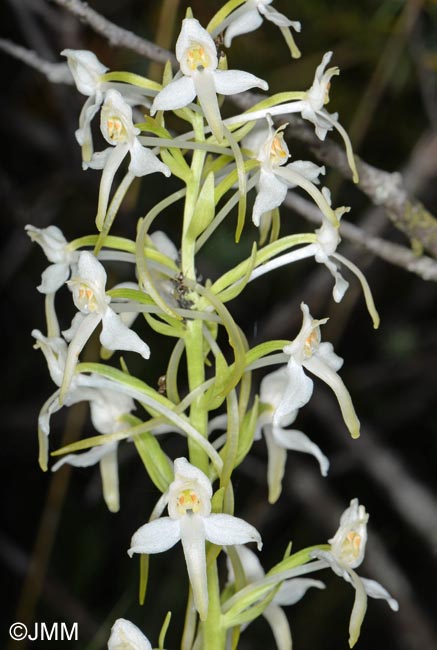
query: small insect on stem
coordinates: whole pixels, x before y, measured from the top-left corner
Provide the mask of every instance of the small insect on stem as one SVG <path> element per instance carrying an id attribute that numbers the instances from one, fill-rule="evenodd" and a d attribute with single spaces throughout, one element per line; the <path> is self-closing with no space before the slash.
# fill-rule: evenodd
<path id="1" fill-rule="evenodd" d="M 164 395 L 166 394 L 167 387 L 166 382 L 166 375 L 164 374 L 159 377 L 157 381 L 158 389 L 159 394 Z"/>

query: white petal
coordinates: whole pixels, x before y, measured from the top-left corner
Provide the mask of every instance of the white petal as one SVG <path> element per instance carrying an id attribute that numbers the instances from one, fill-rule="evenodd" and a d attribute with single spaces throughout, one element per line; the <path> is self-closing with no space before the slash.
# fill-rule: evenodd
<path id="1" fill-rule="evenodd" d="M 340 356 L 335 353 L 333 347 L 332 343 L 327 342 L 320 343 L 317 351 L 316 356 L 322 359 L 333 371 L 338 372 L 343 365 L 344 361 Z"/>
<path id="2" fill-rule="evenodd" d="M 66 57 L 71 71 L 78 90 L 83 94 L 89 96 L 93 94 L 100 82 L 98 78 L 109 69 L 101 63 L 93 52 L 85 50 L 64 49 L 60 54 Z"/>
<path id="3" fill-rule="evenodd" d="M 278 650 L 292 650 L 292 641 L 290 629 L 287 617 L 282 609 L 276 604 L 273 602 L 264 610 L 263 615 L 270 625 L 276 644 Z"/>
<path id="4" fill-rule="evenodd" d="M 281 422 L 283 417 L 304 406 L 310 400 L 313 390 L 313 382 L 305 373 L 301 364 L 297 362 L 291 357 L 287 365 L 288 383 L 287 387 L 282 396 L 281 401 L 274 414 L 274 424 Z"/>
<path id="5" fill-rule="evenodd" d="M 258 550 L 261 550 L 262 546 L 261 537 L 258 531 L 251 525 L 239 518 L 225 514 L 213 514 L 204 518 L 205 534 L 207 540 L 215 544 L 223 546 L 248 543 L 253 541 L 257 543 Z"/>
<path id="6" fill-rule="evenodd" d="M 284 352 L 294 357 L 300 361 L 304 360 L 308 355 L 305 349 L 309 344 L 310 352 L 312 352 L 314 347 L 320 339 L 320 333 L 319 326 L 327 321 L 329 319 L 317 320 L 313 319 L 306 304 L 302 302 L 301 304 L 301 308 L 303 316 L 301 329 L 294 340 L 283 348 Z"/>
<path id="7" fill-rule="evenodd" d="M 303 578 L 294 578 L 283 582 L 283 583 L 274 597 L 273 601 L 279 605 L 283 606 L 292 605 L 301 600 L 309 588 L 313 587 L 320 589 L 325 589 L 325 584 L 318 580 Z"/>
<path id="8" fill-rule="evenodd" d="M 155 115 L 156 111 L 167 110 L 175 110 L 186 106 L 194 100 L 196 96 L 196 92 L 193 80 L 191 77 L 183 76 L 183 77 L 171 82 L 157 94 L 153 102 L 150 112 L 151 115 Z"/>
<path id="9" fill-rule="evenodd" d="M 77 312 L 73 318 L 71 322 L 70 328 L 62 331 L 62 334 L 66 341 L 71 341 L 74 337 L 81 324 L 86 317 L 86 315 L 81 312 Z M 65 367 L 65 361 L 64 363 L 64 369 Z"/>
<path id="10" fill-rule="evenodd" d="M 75 369 L 80 353 L 101 320 L 101 315 L 97 313 L 89 313 L 82 321 L 68 347 L 68 351 L 66 360 L 63 380 L 61 388 L 61 403 L 65 398 L 66 393 L 69 388 L 72 381 Z"/>
<path id="11" fill-rule="evenodd" d="M 180 532 L 188 574 L 193 593 L 194 603 L 201 620 L 206 620 L 208 611 L 208 599 L 207 576 L 205 550 L 205 536 L 204 523 L 207 519 L 195 514 L 187 514 L 180 519 Z"/>
<path id="12" fill-rule="evenodd" d="M 278 407 L 282 400 L 283 396 L 287 389 L 289 381 L 287 367 L 286 365 L 273 372 L 266 375 L 262 380 L 260 386 L 260 401 L 272 406 L 274 410 Z M 279 425 L 284 427 L 290 425 L 296 419 L 297 413 L 297 409 L 291 412 L 282 416 Z"/>
<path id="13" fill-rule="evenodd" d="M 316 262 L 320 263 L 325 265 L 335 280 L 333 292 L 333 297 L 335 302 L 339 303 L 342 299 L 350 284 L 344 279 L 337 266 L 328 256 L 324 250 L 319 248 L 316 252 L 315 257 Z"/>
<path id="14" fill-rule="evenodd" d="M 360 433 L 360 423 L 357 417 L 352 401 L 351 397 L 347 389 L 339 375 L 321 358 L 314 354 L 311 358 L 304 362 L 304 366 L 328 385 L 334 392 L 339 403 L 343 418 L 353 438 L 359 437 Z"/>
<path id="15" fill-rule="evenodd" d="M 199 103 L 203 111 L 206 120 L 213 134 L 218 142 L 221 142 L 223 137 L 223 127 L 215 84 L 215 79 L 212 72 L 208 69 L 194 71 L 192 77 Z"/>
<path id="16" fill-rule="evenodd" d="M 325 166 L 318 166 L 310 161 L 298 160 L 290 163 L 286 167 L 296 171 L 307 179 L 316 184 L 319 184 L 319 178 L 318 178 L 320 174 L 325 174 L 326 170 Z M 295 187 L 295 185 L 289 184 L 289 187 Z"/>
<path id="17" fill-rule="evenodd" d="M 96 220 L 97 226 L 101 229 L 106 213 L 113 181 L 116 173 L 129 150 L 129 145 L 126 143 L 122 144 L 119 144 L 113 148 L 111 152 L 105 155 L 104 165 L 99 189 L 98 206 Z"/>
<path id="18" fill-rule="evenodd" d="M 295 31 L 300 31 L 300 24 L 299 22 L 293 22 L 284 15 L 272 7 L 268 6 L 264 6 L 260 3 L 259 9 L 266 19 L 270 21 L 274 24 L 280 27 L 288 27 L 292 26 L 297 30 Z M 299 29 L 295 27 L 296 23 L 299 27 Z"/>
<path id="19" fill-rule="evenodd" d="M 137 177 L 141 177 L 156 172 L 160 172 L 169 177 L 171 173 L 168 167 L 158 159 L 156 155 L 151 152 L 148 148 L 142 146 L 136 138 L 130 150 L 131 157 L 131 161 L 129 165 L 129 171 Z"/>
<path id="20" fill-rule="evenodd" d="M 90 168 L 96 170 L 100 170 L 104 169 L 107 163 L 109 158 L 114 151 L 114 147 L 107 147 L 106 149 L 100 152 L 94 152 L 90 160 L 82 162 L 82 166 L 84 170 Z"/>
<path id="21" fill-rule="evenodd" d="M 117 443 L 111 443 L 111 445 L 103 445 L 97 446 L 84 453 L 76 454 L 68 454 L 53 465 L 52 470 L 53 472 L 58 470 L 62 466 L 67 464 L 76 467 L 89 467 L 98 463 L 106 454 L 111 452 Z"/>
<path id="22" fill-rule="evenodd" d="M 184 457 L 182 457 L 175 459 L 174 466 L 175 482 L 180 484 L 177 489 L 181 489 L 181 486 L 191 482 L 195 482 L 202 486 L 202 489 L 208 494 L 209 498 L 212 496 L 212 488 L 210 480 L 207 477 L 200 469 L 193 465 Z"/>
<path id="23" fill-rule="evenodd" d="M 363 584 L 367 595 L 373 598 L 386 600 L 388 604 L 393 611 L 399 611 L 399 604 L 396 599 L 392 598 L 388 591 L 379 583 L 373 580 L 365 578 L 360 578 Z"/>
<path id="24" fill-rule="evenodd" d="M 274 504 L 278 499 L 282 490 L 282 480 L 284 475 L 287 456 L 286 447 L 277 443 L 271 431 L 271 427 L 265 427 L 265 438 L 267 446 L 268 457 L 267 476 L 269 491 L 269 495 L 268 497 L 269 503 Z"/>
<path id="25" fill-rule="evenodd" d="M 53 381 L 58 387 L 61 385 L 64 372 L 67 353 L 67 344 L 61 337 L 46 337 L 38 330 L 34 330 L 30 333 L 37 341 L 34 346 L 35 349 L 40 349 L 43 353 L 47 363 L 50 375 Z"/>
<path id="26" fill-rule="evenodd" d="M 102 434 L 109 434 L 117 431 L 126 426 L 119 420 L 122 416 L 131 412 L 135 407 L 134 401 L 127 395 L 106 389 L 98 391 L 95 399 L 90 402 L 91 418 L 93 425 L 98 432 Z"/>
<path id="27" fill-rule="evenodd" d="M 111 629 L 111 634 L 108 643 L 108 650 L 152 650 L 151 644 L 138 627 L 128 620 L 120 618 L 116 620 Z"/>
<path id="28" fill-rule="evenodd" d="M 117 453 L 118 443 L 114 443 L 106 446 L 111 448 L 108 451 L 102 458 L 100 462 L 100 470 L 102 482 L 102 489 L 105 502 L 110 512 L 118 512 L 120 507 L 119 486 L 118 461 Z"/>
<path id="29" fill-rule="evenodd" d="M 104 293 L 106 287 L 107 275 L 103 266 L 91 252 L 85 251 L 82 251 L 79 256 L 77 268 L 77 278 L 72 279 L 91 285 L 95 291 L 97 290 Z"/>
<path id="30" fill-rule="evenodd" d="M 42 293 L 46 294 L 56 292 L 67 280 L 70 274 L 70 268 L 69 264 L 56 263 L 58 264 L 53 264 L 46 268 L 41 277 L 41 284 L 36 288 Z"/>
<path id="31" fill-rule="evenodd" d="M 233 38 L 239 35 L 255 31 L 263 23 L 263 19 L 256 8 L 245 12 L 231 22 L 225 32 L 224 43 L 227 48 L 230 47 Z"/>
<path id="32" fill-rule="evenodd" d="M 173 261 L 177 261 L 179 255 L 178 250 L 174 244 L 169 238 L 165 232 L 161 231 L 156 231 L 151 233 L 150 237 L 153 243 L 157 250 L 166 256 Z"/>
<path id="33" fill-rule="evenodd" d="M 265 573 L 261 564 L 256 554 L 251 550 L 245 546 L 241 545 L 236 545 L 235 547 L 243 569 L 247 582 L 251 583 L 264 578 Z"/>
<path id="34" fill-rule="evenodd" d="M 197 19 L 191 18 L 183 19 L 181 31 L 178 37 L 175 48 L 176 57 L 180 64 L 182 72 L 186 75 L 190 74 L 191 70 L 186 64 L 185 59 L 189 50 L 194 46 L 202 46 L 206 51 L 206 53 L 210 60 L 209 69 L 216 69 L 218 62 L 215 44 L 207 30 L 202 27 Z"/>
<path id="35" fill-rule="evenodd" d="M 277 444 L 281 446 L 285 449 L 311 454 L 319 461 L 321 475 L 326 477 L 329 467 L 329 460 L 322 452 L 318 446 L 314 443 L 303 433 L 297 430 L 286 430 L 279 427 L 273 427 L 273 437 Z"/>
<path id="36" fill-rule="evenodd" d="M 109 306 L 104 313 L 102 320 L 102 331 L 100 335 L 100 341 L 103 346 L 110 350 L 124 350 L 136 352 L 140 354 L 147 360 L 150 356 L 150 348 L 135 332 L 126 327 L 118 316 Z"/>
<path id="37" fill-rule="evenodd" d="M 326 562 L 327 567 L 330 567 L 334 572 L 334 573 L 348 582 L 351 582 L 351 579 L 349 575 L 344 566 L 341 565 L 331 551 L 324 551 L 316 549 L 310 552 L 311 557 Z"/>
<path id="38" fill-rule="evenodd" d="M 93 153 L 93 140 L 91 126 L 92 120 L 99 110 L 103 99 L 101 92 L 88 98 L 81 110 L 79 117 L 79 128 L 75 132 L 76 141 L 81 145 L 83 158 L 85 163 L 89 161 Z"/>
<path id="39" fill-rule="evenodd" d="M 252 215 L 252 220 L 256 227 L 260 225 L 261 216 L 265 213 L 281 205 L 285 198 L 287 193 L 287 184 L 275 176 L 273 172 L 261 169 L 260 178 L 258 185 L 258 193 L 254 205 Z"/>
<path id="40" fill-rule="evenodd" d="M 330 122 L 323 117 L 320 112 L 315 112 L 311 105 L 308 104 L 302 109 L 301 114 L 302 118 L 307 120 L 313 123 L 317 137 L 322 141 L 324 140 L 328 131 L 332 130 L 333 126 Z"/>
<path id="41" fill-rule="evenodd" d="M 43 250 L 48 260 L 53 263 L 66 263 L 69 259 L 70 253 L 67 252 L 66 248 L 68 243 L 60 229 L 55 226 L 51 226 L 41 229 L 28 224 L 25 229 L 32 242 L 36 242 Z"/>
<path id="42" fill-rule="evenodd" d="M 174 520 L 169 517 L 162 517 L 146 524 L 140 527 L 133 535 L 128 553 L 131 558 L 134 553 L 150 554 L 163 552 L 174 546 L 181 538 L 179 520 Z"/>
<path id="43" fill-rule="evenodd" d="M 360 577 L 352 570 L 348 570 L 348 574 L 351 578 L 351 582 L 355 589 L 355 598 L 353 608 L 351 614 L 349 626 L 349 646 L 352 648 L 357 641 L 360 635 L 361 626 L 367 609 L 367 595 Z"/>
<path id="44" fill-rule="evenodd" d="M 213 73 L 215 86 L 217 93 L 224 95 L 232 95 L 243 92 L 255 87 L 259 88 L 263 90 L 268 90 L 268 84 L 263 80 L 250 73 L 236 70 L 215 70 Z"/>

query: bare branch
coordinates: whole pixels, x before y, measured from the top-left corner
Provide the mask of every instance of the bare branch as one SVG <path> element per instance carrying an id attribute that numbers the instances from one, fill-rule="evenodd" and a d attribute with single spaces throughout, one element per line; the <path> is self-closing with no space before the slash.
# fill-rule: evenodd
<path id="1" fill-rule="evenodd" d="M 174 54 L 135 34 L 116 25 L 91 8 L 85 3 L 80 0 L 52 0 L 57 4 L 66 9 L 81 20 L 87 24 L 95 31 L 108 40 L 112 45 L 126 48 L 136 52 L 138 54 L 158 63 L 166 63 L 169 59 L 175 66 L 177 63 Z"/>
<path id="2" fill-rule="evenodd" d="M 359 177 L 358 187 L 370 198 L 375 205 L 383 206 L 387 215 L 396 227 L 407 235 L 416 251 L 420 253 L 424 248 L 437 259 L 437 219 L 425 208 L 421 202 L 409 195 L 404 183 L 402 175 L 397 172 L 386 172 L 367 163 L 355 156 Z M 319 160 L 335 168 L 346 178 L 351 178 L 351 173 L 344 150 L 334 142 L 330 140 L 320 141 L 313 132 L 300 118 L 292 116 L 289 123 L 288 135 L 309 145 Z"/>
<path id="3" fill-rule="evenodd" d="M 55 63 L 44 60 L 38 54 L 32 50 L 27 49 L 8 40 L 0 38 L 0 49 L 37 70 L 47 77 L 48 80 L 53 83 L 62 83 L 72 85 L 74 84 L 73 78 L 69 69 L 67 63 Z"/>
<path id="4" fill-rule="evenodd" d="M 411 250 L 405 247 L 388 241 L 378 237 L 372 237 L 362 229 L 349 222 L 342 220 L 340 230 L 342 237 L 358 245 L 386 261 L 416 274 L 425 280 L 431 280 L 437 282 L 437 262 L 431 258 L 426 256 L 419 257 Z M 312 222 L 321 224 L 321 214 L 318 208 L 312 203 L 293 192 L 288 192 L 284 204 Z"/>

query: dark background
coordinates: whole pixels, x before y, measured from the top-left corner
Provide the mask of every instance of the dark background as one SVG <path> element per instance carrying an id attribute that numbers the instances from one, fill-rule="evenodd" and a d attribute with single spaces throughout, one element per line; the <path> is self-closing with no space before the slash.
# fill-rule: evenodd
<path id="1" fill-rule="evenodd" d="M 0 175 L 1 236 L 0 279 L 2 294 L 2 449 L 0 470 L 3 481 L 0 549 L 2 605 L 2 647 L 6 647 L 7 629 L 14 620 L 78 623 L 80 642 L 68 646 L 91 650 L 105 647 L 111 623 L 121 615 L 137 623 L 155 645 L 166 611 L 174 611 L 166 647 L 177 647 L 187 584 L 181 549 L 152 558 L 148 597 L 143 609 L 137 604 L 138 564 L 125 554 L 132 534 L 146 520 L 158 496 L 131 444 L 120 446 L 121 510 L 116 516 L 107 512 L 102 501 L 97 467 L 43 474 L 37 466 L 37 414 L 53 388 L 42 355 L 32 349 L 31 329 L 44 329 L 43 298 L 35 289 L 47 261 L 38 246 L 31 245 L 23 230 L 25 224 L 60 226 L 68 240 L 92 232 L 99 178 L 97 171 L 82 172 L 74 132 L 83 98 L 72 87 L 50 84 L 42 75 L 0 52 L 2 79 L 0 133 L 3 162 Z M 331 316 L 322 334 L 346 360 L 342 373 L 363 424 L 361 440 L 351 442 L 330 389 L 317 382 L 314 395 L 295 423 L 324 449 L 332 462 L 328 480 L 320 478 L 314 459 L 290 453 L 282 497 L 273 509 L 266 504 L 265 444 L 256 442 L 252 454 L 235 474 L 236 512 L 263 532 L 265 568 L 279 561 L 290 539 L 295 549 L 323 542 L 336 531 L 339 515 L 356 495 L 371 514 L 367 557 L 358 573 L 379 580 L 400 602 L 399 614 L 392 613 L 384 602 L 370 600 L 359 649 L 432 650 L 437 647 L 435 626 L 437 522 L 435 491 L 437 444 L 436 430 L 437 322 L 435 285 L 344 243 L 341 250 L 365 271 L 381 315 L 381 328 L 374 333 L 355 279 L 340 306 L 332 304 L 330 275 L 311 261 L 285 268 L 255 282 L 230 308 L 252 343 L 273 338 L 293 338 L 300 325 L 299 303 L 305 298 L 315 317 Z M 308 88 L 324 52 L 331 49 L 342 74 L 333 80 L 330 107 L 352 133 L 355 149 L 366 161 L 387 171 L 403 170 L 410 185 L 431 212 L 437 213 L 437 47 L 435 2 L 320 0 L 276 0 L 275 7 L 304 26 L 297 38 L 303 58 L 291 62 L 279 31 L 266 21 L 258 32 L 236 39 L 229 55 L 229 67 L 248 70 L 269 81 L 271 91 Z M 2 0 L 0 7 L 1 34 L 55 62 L 64 47 L 92 49 L 108 67 L 155 75 L 158 69 L 127 50 L 114 48 L 71 15 L 46 0 Z M 303 601 L 289 610 L 295 649 L 347 649 L 347 630 L 353 590 L 329 572 L 323 573 L 328 590 L 309 593 Z M 188 3 L 126 0 L 93 0 L 90 5 L 118 24 L 153 41 L 161 23 L 161 43 L 174 38 Z M 330 172 L 327 182 L 333 190 L 335 204 L 353 206 L 347 218 L 374 234 L 408 246 L 409 242 L 352 185 Z M 240 248 L 230 244 L 236 223 L 230 218 L 199 258 L 199 273 L 214 279 L 247 252 L 256 231 L 247 224 Z M 113 232 L 134 237 L 135 223 L 171 186 L 155 174 L 136 186 L 124 206 Z M 62 438 L 92 435 L 85 405 L 53 418 L 51 448 L 60 446 Z M 147 333 L 153 357 L 139 372 L 153 386 L 165 370 L 170 349 Z M 267 624 L 260 619 L 242 635 L 240 650 L 275 647 Z M 205 25 L 221 2 L 193 0 L 194 15 Z M 281 234 L 309 229 L 299 216 L 283 211 Z M 173 211 L 158 222 L 177 242 L 181 219 Z M 172 436 L 163 444 L 172 458 L 185 453 L 183 439 Z M 66 326 L 73 313 L 67 291 L 56 302 Z M 294 158 L 311 157 L 298 143 L 289 143 Z M 111 280 L 120 279 L 114 267 Z"/>

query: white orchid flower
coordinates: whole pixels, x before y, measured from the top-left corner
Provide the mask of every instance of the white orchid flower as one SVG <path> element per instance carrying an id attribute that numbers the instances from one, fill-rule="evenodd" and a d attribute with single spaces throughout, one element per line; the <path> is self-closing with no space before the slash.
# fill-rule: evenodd
<path id="1" fill-rule="evenodd" d="M 160 110 L 175 110 L 186 106 L 193 101 L 197 95 L 206 120 L 218 142 L 223 139 L 223 126 L 218 102 L 217 94 L 226 95 L 231 95 L 245 91 L 255 87 L 267 90 L 269 86 L 266 82 L 247 72 L 234 70 L 218 70 L 218 58 L 215 44 L 209 33 L 193 18 L 188 18 L 183 20 L 181 31 L 176 43 L 176 57 L 180 65 L 182 76 L 173 80 L 155 97 L 151 110 L 151 115 Z"/>
<path id="2" fill-rule="evenodd" d="M 68 250 L 68 243 L 60 229 L 53 225 L 42 229 L 26 224 L 25 229 L 31 240 L 40 245 L 51 265 L 42 273 L 41 284 L 37 287 L 38 291 L 45 294 L 54 293 L 67 281 L 70 276 L 71 270 L 75 265 L 78 256 L 77 252 Z"/>
<path id="3" fill-rule="evenodd" d="M 108 650 L 152 650 L 152 647 L 149 641 L 136 625 L 134 625 L 131 621 L 121 618 L 116 620 L 111 629 L 111 634 L 107 645 Z"/>
<path id="4" fill-rule="evenodd" d="M 271 116 L 285 115 L 300 113 L 303 118 L 313 123 L 318 138 L 324 140 L 328 131 L 336 129 L 344 141 L 348 161 L 354 182 L 358 182 L 359 178 L 349 137 L 345 130 L 338 120 L 338 113 L 330 114 L 324 107 L 329 101 L 329 91 L 332 77 L 339 74 L 339 67 L 332 67 L 325 71 L 325 69 L 332 57 L 332 52 L 327 52 L 323 57 L 322 61 L 317 68 L 313 82 L 311 86 L 301 99 L 276 105 L 268 108 L 250 112 L 230 118 L 225 121 L 225 125 L 242 124 L 247 121 L 252 121 Z"/>
<path id="5" fill-rule="evenodd" d="M 102 330 L 100 334 L 100 343 L 109 350 L 127 350 L 137 352 L 147 360 L 150 355 L 150 350 L 147 344 L 134 332 L 127 327 L 116 313 L 110 307 L 111 298 L 107 296 L 105 290 L 107 277 L 105 269 L 92 253 L 85 251 L 79 254 L 77 269 L 77 275 L 70 280 L 69 284 L 73 292 L 73 300 L 79 312 L 73 320 L 71 328 L 63 332 L 65 338 L 70 342 L 65 367 L 65 371 L 61 389 L 61 401 L 70 385 L 79 354 L 97 326 L 102 322 Z"/>
<path id="6" fill-rule="evenodd" d="M 312 86 L 306 93 L 306 97 L 303 101 L 303 107 L 300 112 L 303 119 L 305 119 L 313 123 L 317 137 L 321 140 L 324 140 L 327 132 L 334 128 L 339 132 L 345 144 L 348 161 L 353 175 L 354 182 L 358 182 L 358 174 L 353 155 L 351 143 L 348 135 L 338 120 L 338 113 L 330 114 L 324 107 L 329 101 L 329 91 L 332 77 L 340 74 L 339 67 L 326 68 L 332 57 L 332 52 L 328 52 L 324 54 L 322 61 L 317 68 Z"/>
<path id="7" fill-rule="evenodd" d="M 358 503 L 358 499 L 352 499 L 348 508 L 342 514 L 339 527 L 335 535 L 328 541 L 331 545 L 331 551 L 316 550 L 311 552 L 312 557 L 322 560 L 338 575 L 354 586 L 356 592 L 354 605 L 352 610 L 349 628 L 350 636 L 349 641 L 350 648 L 354 646 L 359 636 L 361 626 L 367 607 L 367 596 L 386 600 L 393 611 L 398 611 L 399 607 L 398 603 L 387 591 L 384 587 L 375 581 L 359 577 L 354 570 L 363 562 L 367 537 L 367 524 L 369 516 L 364 507 Z"/>
<path id="8" fill-rule="evenodd" d="M 232 41 L 236 36 L 254 31 L 260 27 L 265 18 L 280 28 L 294 58 L 298 58 L 300 53 L 291 34 L 290 27 L 299 33 L 301 30 L 301 23 L 297 21 L 292 21 L 271 6 L 273 0 L 247 0 L 242 7 L 240 7 L 233 12 L 229 16 L 220 27 L 221 31 L 225 25 L 227 25 L 224 37 L 224 43 L 226 47 L 230 47 Z"/>
<path id="9" fill-rule="evenodd" d="M 182 542 L 189 578 L 193 592 L 194 603 L 202 621 L 206 619 L 208 608 L 208 598 L 205 544 L 206 540 L 218 545 L 225 546 L 248 543 L 254 541 L 260 550 L 262 544 L 260 535 L 255 528 L 241 519 L 227 514 L 211 514 L 212 485 L 210 481 L 202 471 L 188 462 L 185 458 L 177 458 L 174 463 L 174 480 L 165 496 L 165 502 L 168 506 L 169 516 L 156 519 L 142 526 L 134 533 L 128 553 L 131 557 L 135 553 L 149 554 L 163 552 L 174 546 L 179 540 Z"/>
<path id="10" fill-rule="evenodd" d="M 301 329 L 295 340 L 283 348 L 284 353 L 290 356 L 287 366 L 288 385 L 276 410 L 276 416 L 277 420 L 283 416 L 305 405 L 310 399 L 313 389 L 313 382 L 303 370 L 307 370 L 324 381 L 335 392 L 345 423 L 354 439 L 360 436 L 360 424 L 355 412 L 350 395 L 338 374 L 338 370 L 343 366 L 343 360 L 335 354 L 331 343 L 321 342 L 320 325 L 326 323 L 328 319 L 318 320 L 313 319 L 306 304 L 301 303 L 301 309 L 303 313 L 303 320 Z"/>
<path id="11" fill-rule="evenodd" d="M 301 112 L 302 117 L 312 122 L 315 127 L 316 134 L 320 140 L 324 140 L 327 132 L 333 128 L 333 120 L 335 121 L 339 118 L 337 113 L 331 115 L 323 108 L 329 101 L 329 92 L 331 80 L 333 76 L 339 75 L 340 72 L 338 67 L 332 67 L 325 71 L 325 69 L 332 57 L 333 52 L 328 52 L 324 54 L 322 61 L 316 69 L 314 80 L 312 85 L 306 93 L 305 105 Z"/>
<path id="12" fill-rule="evenodd" d="M 285 199 L 288 189 L 295 187 L 303 180 L 312 184 L 319 184 L 318 176 L 325 173 L 325 167 L 316 165 L 309 161 L 297 161 L 286 164 L 290 156 L 289 150 L 284 138 L 283 131 L 287 125 L 282 126 L 275 131 L 271 117 L 267 115 L 267 126 L 257 130 L 254 135 L 250 134 L 245 140 L 245 146 L 254 152 L 257 160 L 261 163 L 259 180 L 257 185 L 258 191 L 252 213 L 252 222 L 259 227 L 261 222 L 261 217 L 266 213 L 280 206 Z"/>
<path id="13" fill-rule="evenodd" d="M 60 54 L 66 56 L 69 67 L 74 79 L 76 86 L 80 93 L 88 97 L 81 111 L 79 119 L 79 128 L 75 133 L 77 141 L 81 145 L 82 149 L 83 161 L 88 162 L 91 158 L 93 150 L 91 127 L 91 121 L 98 111 L 103 101 L 104 95 L 104 89 L 101 80 L 101 76 L 107 72 L 108 68 L 99 61 L 93 52 L 85 50 L 64 49 Z"/>
<path id="14" fill-rule="evenodd" d="M 324 583 L 318 580 L 303 578 L 293 578 L 284 581 L 270 603 L 264 610 L 262 614 L 269 624 L 271 628 L 278 650 L 291 650 L 292 646 L 291 634 L 288 619 L 282 607 L 286 606 L 290 606 L 301 600 L 307 591 L 312 587 L 320 589 L 325 589 Z M 235 546 L 240 561 L 248 584 L 249 584 L 265 579 L 265 573 L 261 564 L 255 553 L 249 549 L 243 546 Z M 227 560 L 228 572 L 228 579 L 231 584 L 235 581 L 232 565 L 228 556 Z"/>
<path id="15" fill-rule="evenodd" d="M 288 412 L 281 411 L 277 416 L 278 410 L 283 400 L 285 392 L 289 389 L 289 379 L 287 367 L 283 367 L 278 370 L 266 375 L 261 382 L 260 389 L 260 400 L 262 404 L 267 405 L 267 409 L 262 411 L 258 421 L 258 430 L 263 429 L 266 442 L 268 455 L 268 467 L 267 474 L 269 490 L 269 503 L 275 503 L 281 494 L 287 454 L 287 450 L 291 450 L 310 454 L 316 458 L 319 463 L 321 474 L 326 477 L 329 467 L 329 462 L 318 446 L 314 443 L 302 432 L 298 430 L 285 428 L 294 422 L 297 416 L 298 410 L 294 409 Z"/>
<path id="16" fill-rule="evenodd" d="M 56 471 L 62 466 L 66 464 L 77 467 L 88 467 L 99 463 L 103 489 L 103 495 L 108 508 L 112 512 L 118 512 L 120 505 L 117 449 L 118 451 L 118 442 L 112 442 L 107 444 L 94 447 L 88 451 L 80 454 L 68 454 L 60 460 L 53 466 L 52 471 Z M 128 396 L 109 389 L 96 389 L 93 394 L 87 396 L 90 404 L 91 420 L 94 427 L 100 434 L 111 434 L 123 430 L 127 426 L 121 418 L 132 411 L 135 407 L 133 400 Z"/>
<path id="17" fill-rule="evenodd" d="M 114 177 L 123 160 L 129 152 L 130 162 L 128 171 L 132 177 L 141 177 L 158 171 L 168 177 L 172 174 L 167 166 L 161 162 L 155 154 L 141 144 L 138 138 L 140 130 L 134 126 L 131 107 L 117 90 L 109 89 L 106 93 L 101 112 L 101 133 L 110 146 L 103 151 L 95 153 L 90 161 L 84 164 L 84 168 L 103 169 L 99 193 L 99 202 L 96 221 L 101 224 L 106 213 L 111 189 Z"/>
<path id="18" fill-rule="evenodd" d="M 33 330 L 32 335 L 36 340 L 34 349 L 41 349 L 46 359 L 50 375 L 53 381 L 58 388 L 44 404 L 38 417 L 39 439 L 39 462 L 42 469 L 46 472 L 48 461 L 48 440 L 50 433 L 50 424 L 51 416 L 61 409 L 63 405 L 70 406 L 81 401 L 91 401 L 96 398 L 99 389 L 105 385 L 103 380 L 96 375 L 74 375 L 71 381 L 70 386 L 64 397 L 63 404 L 59 401 L 60 387 L 64 378 L 68 349 L 66 341 L 59 337 L 46 337 L 38 330 Z"/>
<path id="19" fill-rule="evenodd" d="M 338 253 L 337 248 L 341 240 L 339 229 L 322 213 L 322 224 L 315 232 L 316 238 L 315 242 L 288 252 L 270 260 L 261 265 L 252 272 L 249 279 L 251 281 L 275 269 L 306 258 L 313 257 L 317 263 L 324 264 L 335 280 L 332 294 L 335 302 L 339 303 L 343 298 L 349 286 L 339 269 L 337 262 L 346 267 L 356 276 L 361 285 L 369 314 L 372 319 L 374 328 L 378 329 L 380 320 L 373 298 L 371 290 L 364 275 L 358 267 L 352 262 Z M 331 196 L 328 188 L 322 187 L 321 192 L 327 205 L 331 206 Z M 345 207 L 338 207 L 334 212 L 339 223 L 343 214 L 350 209 Z"/>
<path id="20" fill-rule="evenodd" d="M 250 277 L 251 281 L 275 269 L 293 262 L 314 256 L 315 261 L 326 266 L 334 279 L 333 298 L 337 303 L 341 301 L 349 285 L 341 274 L 337 265 L 332 258 L 336 256 L 336 250 L 341 240 L 338 227 L 334 226 L 330 220 L 323 214 L 321 227 L 315 230 L 316 237 L 316 241 L 313 243 L 279 256 L 267 262 L 253 271 Z M 327 204 L 331 206 L 330 192 L 326 187 L 322 187 L 321 192 L 325 199 Z M 354 264 L 348 263 L 349 268 L 357 275 L 358 279 L 362 282 L 362 275 Z M 346 208 L 337 208 L 335 212 L 339 220 L 343 213 L 349 210 Z M 312 163 L 305 163 L 311 166 Z M 325 168 L 316 168 L 320 170 Z"/>

